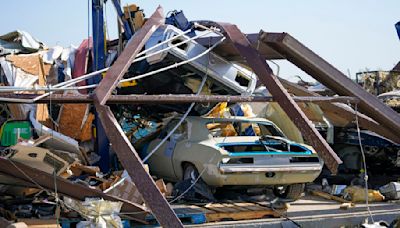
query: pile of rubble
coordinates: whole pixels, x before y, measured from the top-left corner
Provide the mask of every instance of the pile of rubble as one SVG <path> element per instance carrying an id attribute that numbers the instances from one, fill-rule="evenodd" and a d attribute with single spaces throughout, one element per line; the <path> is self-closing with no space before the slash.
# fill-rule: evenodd
<path id="1" fill-rule="evenodd" d="M 272 190 L 273 197 L 288 201 L 300 199 L 307 183 L 322 181 L 322 187 L 311 191 L 327 193 L 355 201 L 361 191 L 365 183 L 355 184 L 367 172 L 378 181 L 371 180 L 370 187 L 375 189 L 398 179 L 400 172 L 399 137 L 367 116 L 358 113 L 357 106 L 327 102 L 358 103 L 351 97 L 322 97 L 312 90 L 277 78 L 272 72 L 257 70 L 261 67 L 229 60 L 226 37 L 235 34 L 233 30 L 223 31 L 211 22 L 190 22 L 181 12 L 173 11 L 165 20 L 156 13 L 145 21 L 142 9 L 133 5 L 124 7 L 123 20 L 129 27 L 123 35 L 128 36 L 128 30 L 136 31 L 133 38 L 107 42 L 103 69 L 97 69 L 96 43 L 86 38 L 79 47 L 47 47 L 26 32 L 16 31 L 0 36 L 0 93 L 1 97 L 0 112 L 0 216 L 11 221 L 22 221 L 27 218 L 54 219 L 59 223 L 76 219 L 78 226 L 122 227 L 125 219 L 145 224 L 150 210 L 162 224 L 157 210 L 170 203 L 194 201 L 209 202 L 227 199 L 223 191 L 238 190 L 247 196 L 231 194 L 233 198 L 247 199 L 251 192 L 266 194 L 265 188 Z M 379 190 L 388 199 L 399 199 L 399 184 L 395 182 Z M 371 190 L 371 199 L 385 200 L 379 192 Z M 390 105 L 394 97 L 382 94 L 381 98 Z M 153 96 L 150 102 L 135 100 L 146 96 Z M 264 72 L 272 76 L 271 82 L 261 76 Z M 150 200 L 159 201 L 158 194 L 162 195 L 162 201 L 158 206 Z M 368 165 L 363 167 L 364 151 Z M 310 97 L 302 100 L 290 95 Z M 328 169 L 340 172 L 336 177 Z M 357 115 L 361 122 L 352 122 Z M 270 102 L 255 103 L 256 99 Z M 194 102 L 195 97 L 205 99 Z M 341 159 L 344 164 L 336 166 Z"/>

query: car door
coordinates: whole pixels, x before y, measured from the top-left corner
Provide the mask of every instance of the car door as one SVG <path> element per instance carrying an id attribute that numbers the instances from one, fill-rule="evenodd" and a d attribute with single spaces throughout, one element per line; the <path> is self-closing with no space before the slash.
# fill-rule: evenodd
<path id="1" fill-rule="evenodd" d="M 152 173 L 166 179 L 172 180 L 176 180 L 176 177 L 173 166 L 173 158 L 174 150 L 176 149 L 176 145 L 180 143 L 184 139 L 183 135 L 185 134 L 186 122 L 184 121 L 175 131 L 157 150 L 152 156 L 149 160 L 150 169 Z M 179 122 L 179 120 L 171 120 L 167 125 L 158 138 L 152 142 L 149 148 L 148 153 L 150 153 L 152 149 L 156 147 L 172 130 Z"/>

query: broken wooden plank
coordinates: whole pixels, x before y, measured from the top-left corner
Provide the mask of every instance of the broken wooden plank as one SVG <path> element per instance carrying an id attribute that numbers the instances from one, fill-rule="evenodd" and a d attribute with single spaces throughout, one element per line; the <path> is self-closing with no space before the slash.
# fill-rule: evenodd
<path id="1" fill-rule="evenodd" d="M 28 166 L 21 163 L 11 161 L 5 158 L 0 158 L 0 173 L 2 173 L 37 185 L 38 184 L 42 187 L 50 191 L 54 191 L 55 185 L 56 183 L 58 193 L 64 195 L 71 197 L 71 198 L 83 201 L 87 197 L 100 197 L 106 200 L 115 201 L 120 201 L 124 203 L 121 210 L 123 212 L 137 212 L 137 214 L 130 215 L 138 221 L 144 222 L 146 211 L 144 207 L 122 199 L 104 193 L 98 190 L 94 189 L 78 184 L 73 183 L 67 180 L 60 177 L 54 177 L 54 175 Z"/>

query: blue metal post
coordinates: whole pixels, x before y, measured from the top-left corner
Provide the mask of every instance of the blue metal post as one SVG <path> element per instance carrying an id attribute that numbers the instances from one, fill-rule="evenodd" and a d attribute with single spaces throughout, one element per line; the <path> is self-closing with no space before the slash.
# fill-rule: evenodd
<path id="1" fill-rule="evenodd" d="M 103 0 L 92 0 L 92 20 L 93 42 L 93 71 L 99 70 L 105 68 L 106 52 L 105 47 L 105 43 L 104 36 L 105 38 L 104 27 L 103 6 L 104 4 Z M 101 158 L 98 164 L 102 172 L 108 172 L 110 168 L 109 141 L 105 133 L 105 131 L 96 112 L 95 115 L 96 137 L 96 150 L 98 154 Z M 102 74 L 100 74 L 88 80 L 88 84 L 96 84 L 100 82 L 102 78 Z"/>

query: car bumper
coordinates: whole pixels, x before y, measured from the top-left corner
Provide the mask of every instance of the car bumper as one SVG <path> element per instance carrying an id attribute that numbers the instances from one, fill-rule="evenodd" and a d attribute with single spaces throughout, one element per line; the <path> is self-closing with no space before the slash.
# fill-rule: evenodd
<path id="1" fill-rule="evenodd" d="M 322 169 L 322 164 L 318 163 L 319 164 L 309 164 L 302 166 L 286 166 L 275 167 L 267 166 L 261 167 L 238 165 L 226 165 L 220 164 L 216 169 L 217 172 L 213 172 L 214 175 L 210 176 L 206 174 L 204 179 L 207 184 L 218 187 L 231 185 L 234 186 L 241 186 L 279 185 L 283 185 L 299 183 L 308 183 L 314 181 L 319 175 Z"/>

